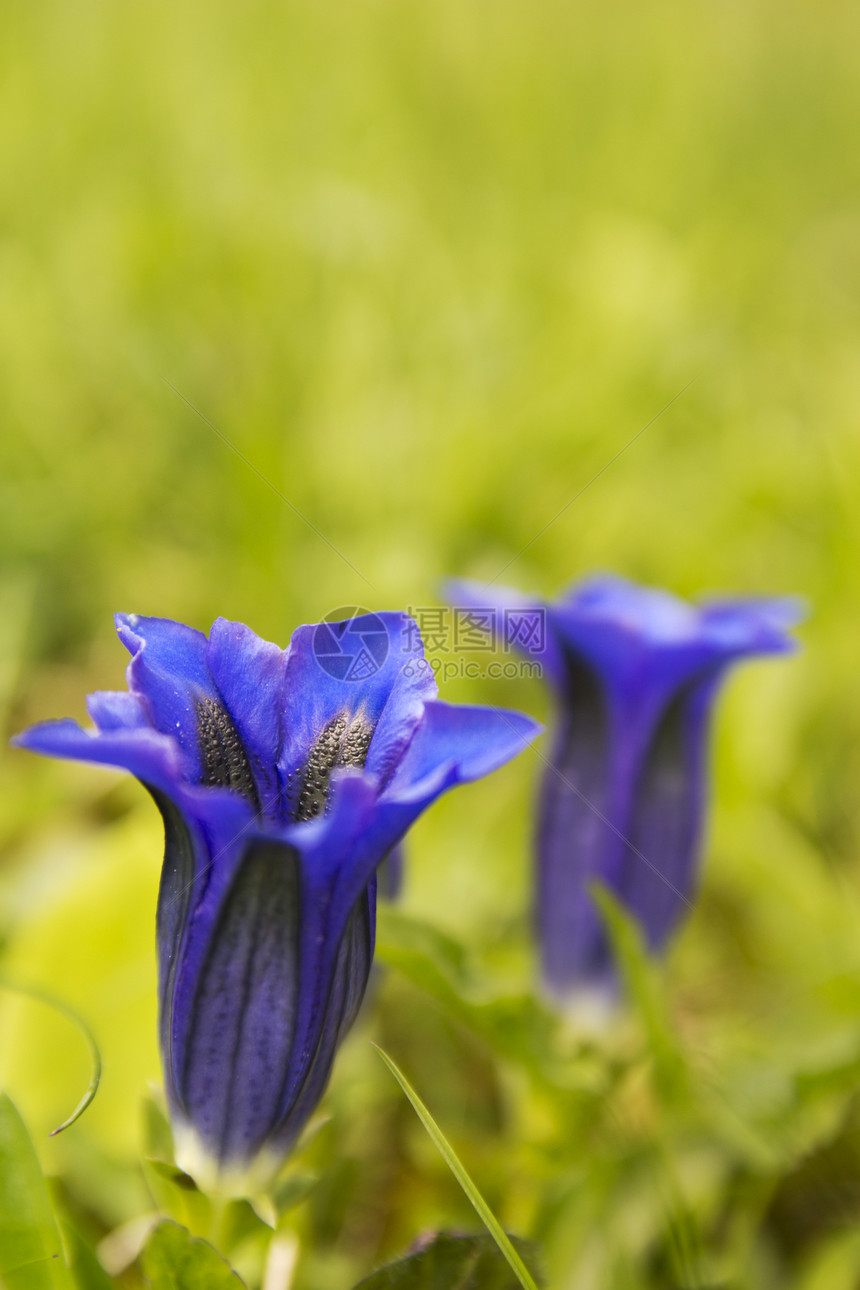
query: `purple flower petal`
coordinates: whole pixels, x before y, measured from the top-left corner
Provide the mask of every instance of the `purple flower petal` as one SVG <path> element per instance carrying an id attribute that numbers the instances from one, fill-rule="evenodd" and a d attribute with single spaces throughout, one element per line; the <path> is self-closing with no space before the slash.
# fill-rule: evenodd
<path id="1" fill-rule="evenodd" d="M 35 751 L 124 767 L 149 787 L 165 821 L 165 854 L 157 911 L 160 1041 L 179 1163 L 209 1182 L 225 1183 L 239 1170 L 279 1164 L 324 1092 L 337 1049 L 362 1004 L 373 953 L 377 868 L 421 812 L 446 788 L 487 773 L 517 753 L 536 731 L 529 719 L 489 709 L 454 709 L 440 703 L 415 624 L 402 614 L 380 614 L 298 628 L 286 652 L 258 638 L 244 626 L 218 619 L 209 637 L 169 620 L 119 616 L 119 634 L 134 656 L 128 668 L 129 694 L 97 693 L 88 702 L 95 729 L 87 732 L 71 721 L 47 723 L 21 735 L 16 742 Z"/>
<path id="2" fill-rule="evenodd" d="M 692 898 L 698 869 L 707 796 L 707 743 L 713 702 L 723 676 L 734 663 L 757 654 L 782 654 L 797 647 L 787 630 L 803 616 L 798 600 L 757 598 L 714 600 L 696 608 L 661 590 L 641 587 L 616 577 L 596 577 L 579 584 L 546 610 L 548 675 L 558 696 L 558 726 L 540 794 L 537 837 L 537 918 L 545 981 L 551 993 L 563 999 L 583 991 L 605 994 L 614 988 L 615 969 L 608 940 L 589 892 L 590 882 L 600 880 L 638 917 L 652 950 L 661 950 Z M 456 604 L 472 602 L 494 607 L 498 619 L 525 600 L 518 592 L 475 584 L 454 584 Z"/>

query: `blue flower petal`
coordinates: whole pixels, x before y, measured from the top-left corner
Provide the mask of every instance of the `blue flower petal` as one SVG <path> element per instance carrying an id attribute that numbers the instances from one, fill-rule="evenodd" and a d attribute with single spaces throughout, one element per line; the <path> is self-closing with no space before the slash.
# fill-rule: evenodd
<path id="1" fill-rule="evenodd" d="M 640 735 L 626 737 L 647 741 L 665 706 L 680 687 L 716 675 L 737 660 L 750 655 L 788 652 L 795 646 L 785 630 L 802 615 L 798 600 L 753 598 L 718 601 L 697 608 L 662 590 L 637 586 L 615 576 L 589 579 L 548 610 L 548 629 L 566 651 L 569 668 L 578 659 L 587 663 L 602 679 L 617 722 L 628 731 L 636 724 Z"/>
<path id="2" fill-rule="evenodd" d="M 439 701 L 425 703 L 423 718 L 404 757 L 398 766 L 386 795 L 399 800 L 410 800 L 414 793 L 420 793 L 427 778 L 438 776 L 440 770 L 451 770 L 450 783 L 467 782 L 481 777 L 497 769 L 526 748 L 541 730 L 540 724 L 519 712 L 497 708 L 449 704 Z"/>
<path id="3" fill-rule="evenodd" d="M 624 842 L 610 824 L 609 815 L 618 807 L 612 796 L 609 711 L 597 679 L 584 667 L 576 679 L 576 714 L 563 715 L 554 739 L 549 764 L 542 778 L 538 812 L 536 913 L 545 980 L 551 992 L 563 998 L 572 984 L 603 992 L 614 987 L 614 964 L 599 914 L 588 887 L 596 879 L 616 889 Z"/>
<path id="4" fill-rule="evenodd" d="M 715 599 L 705 602 L 701 612 L 702 625 L 714 647 L 726 655 L 739 656 L 750 653 L 774 654 L 795 652 L 799 643 L 787 633 L 806 617 L 805 603 L 797 597 L 767 598 L 751 598 Z"/>
<path id="5" fill-rule="evenodd" d="M 148 705 L 142 697 L 126 692 L 97 691 L 86 697 L 87 711 L 99 731 L 152 729 Z"/>
<path id="6" fill-rule="evenodd" d="M 347 925 L 335 950 L 333 968 L 325 978 L 329 992 L 319 1000 L 321 1006 L 316 1015 L 316 1025 L 312 1035 L 312 1046 L 304 1053 L 310 1060 L 302 1062 L 302 1076 L 299 1082 L 291 1084 L 288 1096 L 282 1099 L 283 1112 L 271 1136 L 283 1153 L 289 1150 L 318 1104 L 327 1086 L 338 1047 L 354 1022 L 364 998 L 373 957 L 376 895 L 375 884 L 371 883 L 355 904 L 347 921 Z"/>
<path id="7" fill-rule="evenodd" d="M 337 1044 L 351 1023 L 364 994 L 373 948 L 373 910 L 367 893 L 377 865 L 396 837 L 397 821 L 380 822 L 374 785 L 361 774 L 344 772 L 334 784 L 328 813 L 310 822 L 283 830 L 300 857 L 302 914 L 299 932 L 299 975 L 302 986 L 299 999 L 293 1049 L 286 1071 L 278 1125 L 272 1134 L 287 1146 L 299 1131 L 325 1088 Z"/>
<path id="8" fill-rule="evenodd" d="M 71 721 L 38 726 L 15 741 L 36 751 L 125 767 L 149 787 L 165 821 L 165 855 L 157 911 L 160 1041 L 179 1163 L 220 1186 L 256 1164 L 275 1165 L 305 1124 L 325 1088 L 337 1048 L 362 1003 L 373 954 L 377 867 L 420 813 L 445 788 L 486 773 L 522 749 L 537 727 L 519 714 L 480 709 L 457 711 L 435 701 L 436 687 L 414 623 L 404 615 L 386 614 L 299 629 L 286 655 L 238 624 L 216 621 L 210 639 L 168 620 L 119 617 L 119 633 L 134 655 L 128 669 L 130 694 L 97 693 L 88 702 L 96 730 L 88 733 Z M 354 630 L 366 651 L 339 670 L 345 633 Z"/>
<path id="9" fill-rule="evenodd" d="M 175 738 L 188 756 L 198 778 L 204 773 L 199 744 L 199 702 L 206 699 L 217 702 L 218 697 L 206 661 L 207 639 L 204 634 L 183 624 L 166 619 L 116 614 L 117 634 L 133 656 L 127 668 L 128 689 L 148 700 L 151 722 L 156 729 Z"/>
<path id="10" fill-rule="evenodd" d="M 178 964 L 168 991 L 171 1004 L 169 1031 L 171 1105 L 204 1153 L 220 1169 L 251 1160 L 265 1142 L 284 1153 L 324 1092 L 338 1043 L 353 1020 L 364 994 L 373 948 L 372 864 L 365 865 L 363 881 L 355 880 L 355 849 L 363 848 L 375 796 L 372 786 L 358 775 L 345 775 L 335 786 L 330 814 L 272 835 L 260 833 L 254 823 L 224 843 L 203 896 L 185 916 L 187 927 L 177 950 Z M 213 831 L 222 839 L 234 828 L 222 821 Z M 167 1067 L 168 1034 L 161 1034 Z"/>
<path id="11" fill-rule="evenodd" d="M 182 759 L 175 741 L 147 727 L 139 728 L 117 727 L 100 732 L 87 732 L 72 719 L 41 723 L 13 738 L 12 744 L 44 755 L 84 761 L 125 769 L 142 781 L 168 792 L 172 791 L 182 776 Z"/>
<path id="12" fill-rule="evenodd" d="M 249 761 L 262 811 L 275 820 L 279 817 L 279 784 L 276 769 L 282 738 L 286 653 L 277 646 L 262 639 L 244 625 L 219 618 L 213 623 L 206 653 L 208 668 L 236 730 Z"/>
<path id="13" fill-rule="evenodd" d="M 182 959 L 182 951 L 192 905 L 199 899 L 201 889 L 205 890 L 210 855 L 204 834 L 197 821 L 186 813 L 165 793 L 154 789 L 153 796 L 162 816 L 165 835 L 164 859 L 161 874 L 156 915 L 156 937 L 159 984 L 159 1032 L 168 1101 L 171 1106 L 176 1105 L 175 1078 L 176 1063 L 173 1040 L 173 998 L 177 972 Z"/>
<path id="14" fill-rule="evenodd" d="M 264 1144 L 277 1117 L 285 1073 L 293 1049 L 299 988 L 299 924 L 301 909 L 298 857 L 290 847 L 257 837 L 241 844 L 240 856 L 217 903 L 211 899 L 193 914 L 173 990 L 175 999 L 171 1057 L 174 1099 L 179 1114 L 191 1124 L 207 1153 L 221 1163 L 253 1159 Z"/>
<path id="15" fill-rule="evenodd" d="M 637 916 L 653 951 L 661 950 L 693 897 L 697 874 L 697 867 L 706 803 L 706 766 L 710 711 L 719 677 L 680 690 L 664 712 L 642 761 L 641 772 L 631 797 L 628 839 L 617 884 L 618 890 L 629 910 Z"/>
<path id="16" fill-rule="evenodd" d="M 423 647 L 415 622 L 402 613 L 383 613 L 360 616 L 342 623 L 299 627 L 292 635 L 286 669 L 284 705 L 284 747 L 278 766 L 286 797 L 289 801 L 305 772 L 310 755 L 323 733 L 337 720 L 360 724 L 371 740 L 364 750 L 366 761 L 352 763 L 363 766 L 384 782 L 419 721 L 424 700 L 437 694 L 433 671 L 423 663 Z M 341 647 L 345 659 L 353 661 L 343 676 L 331 674 L 338 657 L 325 651 Z"/>
<path id="17" fill-rule="evenodd" d="M 548 674 L 559 696 L 559 723 L 541 790 L 537 844 L 537 914 L 545 981 L 554 995 L 563 998 L 584 989 L 605 997 L 616 984 L 611 950 L 588 886 L 599 878 L 638 916 L 652 949 L 662 948 L 689 900 L 695 884 L 707 792 L 705 760 L 710 712 L 718 686 L 732 664 L 754 654 L 786 653 L 796 647 L 788 631 L 804 614 L 797 599 L 734 598 L 689 605 L 667 592 L 604 576 L 583 581 L 547 608 Z M 526 608 L 530 598 L 492 584 L 456 583 L 449 593 L 457 605 L 485 606 L 494 611 L 496 632 L 501 635 L 506 616 Z"/>

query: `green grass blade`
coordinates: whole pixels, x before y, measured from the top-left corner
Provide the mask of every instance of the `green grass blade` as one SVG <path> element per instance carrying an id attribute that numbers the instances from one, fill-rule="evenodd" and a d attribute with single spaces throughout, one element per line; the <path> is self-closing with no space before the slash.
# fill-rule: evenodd
<path id="1" fill-rule="evenodd" d="M 379 1045 L 373 1044 L 378 1053 L 403 1090 L 426 1131 L 455 1177 L 486 1228 L 519 1281 L 524 1290 L 538 1290 L 537 1285 L 516 1250 L 427 1108 L 405 1076 L 390 1056 Z"/>
<path id="2" fill-rule="evenodd" d="M 70 1116 L 51 1132 L 49 1136 L 55 1136 L 71 1126 L 79 1118 L 92 1102 L 96 1095 L 100 1083 L 102 1068 L 100 1051 L 91 1030 L 81 1016 L 61 1000 L 46 992 L 0 977 L 0 987 L 13 991 L 51 1008 L 72 1022 L 86 1042 L 90 1054 L 91 1072 L 88 1087 Z"/>

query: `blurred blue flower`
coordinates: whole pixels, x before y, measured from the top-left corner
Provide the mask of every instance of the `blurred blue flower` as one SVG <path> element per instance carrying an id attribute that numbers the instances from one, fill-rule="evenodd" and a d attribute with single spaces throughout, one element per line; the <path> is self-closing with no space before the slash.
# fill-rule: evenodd
<path id="1" fill-rule="evenodd" d="M 598 879 L 638 918 L 651 950 L 660 952 L 694 894 L 708 791 L 707 748 L 713 701 L 728 667 L 749 655 L 789 652 L 795 645 L 786 630 L 801 617 L 799 602 L 786 599 L 715 600 L 695 608 L 666 593 L 610 576 L 586 580 L 552 605 L 491 584 L 457 581 L 447 591 L 458 611 L 494 634 L 498 643 L 540 663 L 557 699 L 557 728 L 540 791 L 536 839 L 537 871 L 536 914 L 545 984 L 553 998 L 582 1005 L 590 997 L 601 1010 L 614 999 L 616 985 L 612 952 L 587 885 Z"/>
<path id="2" fill-rule="evenodd" d="M 405 862 L 404 849 L 403 844 L 398 844 L 383 860 L 378 870 L 378 890 L 380 896 L 390 901 L 396 901 L 401 895 L 403 887 Z"/>
<path id="3" fill-rule="evenodd" d="M 373 954 L 376 868 L 426 806 L 451 786 L 488 774 L 520 751 L 535 736 L 537 725 L 519 713 L 441 703 L 414 623 L 404 615 L 389 613 L 297 628 L 286 652 L 260 639 L 245 626 L 218 619 L 208 636 L 171 620 L 118 615 L 118 633 L 132 655 L 127 671 L 128 693 L 94 693 L 87 703 L 96 730 L 86 731 L 71 720 L 43 723 L 17 737 L 16 744 L 39 752 L 127 768 L 149 789 L 164 816 L 165 854 L 157 910 L 161 1051 L 179 1164 L 202 1184 L 235 1191 L 269 1178 L 321 1099 L 337 1047 L 361 1006 Z"/>

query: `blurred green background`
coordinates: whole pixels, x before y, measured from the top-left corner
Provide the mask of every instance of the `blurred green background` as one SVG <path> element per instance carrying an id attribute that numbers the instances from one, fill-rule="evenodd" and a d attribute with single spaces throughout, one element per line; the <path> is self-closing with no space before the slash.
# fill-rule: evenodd
<path id="1" fill-rule="evenodd" d="M 671 953 L 662 994 L 685 1065 L 726 1110 L 688 1121 L 685 1098 L 652 1097 L 647 1041 L 628 1018 L 621 1075 L 597 1115 L 576 1093 L 552 1095 L 485 1035 L 390 965 L 339 1064 L 314 1158 L 323 1180 L 301 1210 L 300 1290 L 345 1288 L 429 1228 L 473 1228 L 475 1220 L 365 1041 L 381 1038 L 412 1076 L 508 1227 L 542 1241 L 552 1286 L 564 1290 L 714 1285 L 837 1290 L 860 1287 L 860 1125 L 852 1098 L 860 1067 L 857 640 L 860 437 L 860 77 L 860 10 L 852 3 L 505 0 L 132 4 L 38 2 L 0 7 L 0 705 L 8 734 L 41 717 L 82 716 L 88 690 L 123 687 L 124 654 L 110 624 L 115 609 L 174 617 L 203 628 L 224 614 L 285 645 L 294 626 L 353 603 L 377 609 L 436 605 L 443 576 L 493 577 L 550 595 L 584 572 L 608 569 L 679 591 L 799 592 L 810 602 L 802 656 L 739 673 L 719 710 L 715 794 L 702 900 Z M 115 775 L 2 750 L 0 913 L 4 977 L 55 990 L 87 1016 L 105 1053 L 104 1085 L 88 1116 L 57 1141 L 44 1139 L 87 1085 L 86 1049 L 68 1023 L 6 991 L 0 1002 L 0 1069 L 69 1211 L 94 1239 L 152 1207 L 138 1165 L 141 1096 L 156 1079 L 153 922 L 161 825 L 139 788 Z M 459 941 L 487 989 L 522 993 L 530 983 L 528 809 L 540 762 L 532 754 L 439 804 L 411 835 L 404 911 Z M 547 710 L 536 681 L 452 681 L 443 697 Z M 696 1254 L 676 1271 L 667 1209 L 688 1219 Z M 656 1148 L 665 1188 L 642 1162 Z"/>

